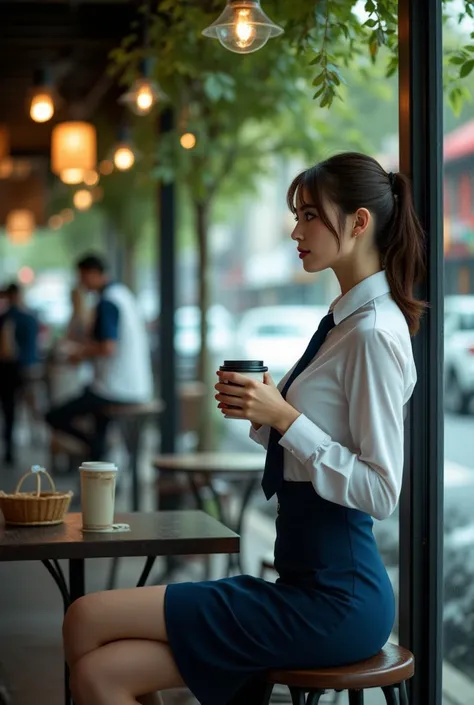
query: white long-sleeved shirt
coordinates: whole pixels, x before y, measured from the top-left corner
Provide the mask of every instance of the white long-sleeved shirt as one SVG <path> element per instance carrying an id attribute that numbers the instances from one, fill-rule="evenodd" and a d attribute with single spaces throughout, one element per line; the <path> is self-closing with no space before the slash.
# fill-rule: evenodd
<path id="1" fill-rule="evenodd" d="M 336 327 L 332 329 L 312 362 L 294 381 L 288 391 L 286 398 L 301 414 L 282 437 L 280 443 L 284 449 L 284 479 L 288 481 L 311 481 L 316 492 L 323 498 L 338 504 L 363 511 L 378 519 L 387 518 L 396 508 L 401 489 L 404 453 L 404 419 L 407 405 L 416 383 L 416 372 L 408 327 L 402 312 L 392 298 L 385 272 L 380 272 L 362 281 L 332 305 Z M 250 438 L 267 448 L 270 428 L 263 425 L 257 432 L 251 427 Z M 292 370 L 278 384 L 281 389 Z"/>

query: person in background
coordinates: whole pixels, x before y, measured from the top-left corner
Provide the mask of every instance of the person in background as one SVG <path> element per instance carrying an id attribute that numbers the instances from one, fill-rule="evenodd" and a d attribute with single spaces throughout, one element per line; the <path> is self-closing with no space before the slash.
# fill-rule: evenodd
<path id="1" fill-rule="evenodd" d="M 92 322 L 92 313 L 91 306 L 86 304 L 84 293 L 78 285 L 71 290 L 71 300 L 72 312 L 64 336 L 57 341 L 48 364 L 49 400 L 51 406 L 58 406 L 68 400 L 81 394 L 85 386 L 91 382 L 91 362 L 84 362 L 80 364 L 71 364 L 68 360 L 78 346 L 83 344 L 89 339 Z"/>
<path id="2" fill-rule="evenodd" d="M 38 339 L 39 327 L 36 317 L 22 305 L 22 289 L 15 283 L 11 283 L 3 293 L 7 303 L 7 308 L 0 316 L 0 402 L 3 414 L 4 463 L 13 464 L 14 460 L 14 435 L 16 411 L 20 392 L 31 368 L 38 363 Z"/>
<path id="3" fill-rule="evenodd" d="M 109 419 L 103 411 L 105 406 L 112 404 L 140 403 L 148 401 L 153 393 L 153 384 L 151 360 L 145 326 L 134 297 L 127 287 L 110 279 L 105 261 L 99 256 L 92 254 L 81 258 L 77 264 L 78 277 L 82 287 L 99 295 L 95 310 L 90 335 L 82 342 L 77 341 L 77 346 L 68 359 L 78 365 L 89 360 L 93 366 L 93 376 L 91 384 L 78 396 L 63 404 L 52 408 L 46 416 L 46 420 L 53 429 L 73 436 L 88 446 L 91 460 L 101 460 L 106 450 L 106 433 Z M 76 425 L 77 420 L 92 415 L 95 427 L 88 434 Z"/>

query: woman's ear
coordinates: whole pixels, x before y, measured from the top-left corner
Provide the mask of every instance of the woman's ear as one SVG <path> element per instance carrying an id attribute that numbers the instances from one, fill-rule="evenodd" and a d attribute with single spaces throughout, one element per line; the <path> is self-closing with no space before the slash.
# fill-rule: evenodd
<path id="1" fill-rule="evenodd" d="M 352 237 L 358 237 L 364 233 L 369 225 L 371 220 L 371 215 L 367 208 L 359 208 L 355 213 L 353 217 L 352 232 Z"/>

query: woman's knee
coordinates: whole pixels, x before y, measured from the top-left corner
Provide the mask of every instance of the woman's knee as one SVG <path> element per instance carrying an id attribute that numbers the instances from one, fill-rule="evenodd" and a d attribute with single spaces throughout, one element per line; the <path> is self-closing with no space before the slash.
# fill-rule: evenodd
<path id="1" fill-rule="evenodd" d="M 78 599 L 71 604 L 66 613 L 63 624 L 63 637 L 66 659 L 70 666 L 87 653 L 100 645 L 97 641 L 94 627 L 99 613 L 101 600 L 99 592 L 94 594 L 87 595 Z"/>

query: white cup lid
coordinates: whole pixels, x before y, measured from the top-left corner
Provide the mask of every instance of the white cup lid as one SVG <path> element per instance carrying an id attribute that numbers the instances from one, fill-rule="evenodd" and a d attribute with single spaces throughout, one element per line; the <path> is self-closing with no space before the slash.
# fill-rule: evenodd
<path id="1" fill-rule="evenodd" d="M 81 470 L 94 471 L 118 471 L 118 467 L 114 463 L 110 462 L 94 461 L 88 461 L 82 463 L 79 469 Z"/>

